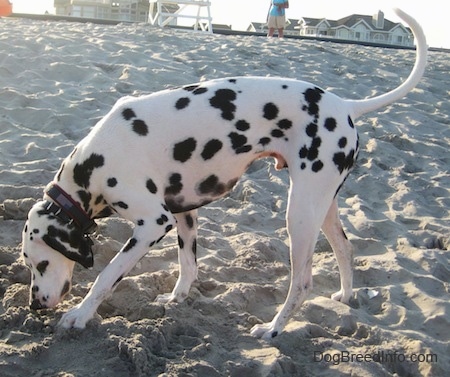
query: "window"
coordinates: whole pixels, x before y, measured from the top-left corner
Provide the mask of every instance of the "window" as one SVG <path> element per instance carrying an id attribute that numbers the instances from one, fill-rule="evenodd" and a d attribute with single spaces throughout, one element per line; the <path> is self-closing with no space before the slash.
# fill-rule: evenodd
<path id="1" fill-rule="evenodd" d="M 81 16 L 88 18 L 94 18 L 95 16 L 95 8 L 92 6 L 84 6 L 82 11 L 83 15 Z"/>
<path id="2" fill-rule="evenodd" d="M 81 8 L 82 10 L 81 6 L 73 6 L 72 8 L 72 12 L 71 16 L 77 17 L 81 17 Z"/>

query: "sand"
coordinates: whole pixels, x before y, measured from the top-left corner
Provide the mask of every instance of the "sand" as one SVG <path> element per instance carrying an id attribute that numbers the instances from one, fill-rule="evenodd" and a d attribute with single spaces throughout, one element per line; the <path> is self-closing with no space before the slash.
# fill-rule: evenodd
<path id="1" fill-rule="evenodd" d="M 290 278 L 285 213 L 288 184 L 287 171 L 276 172 L 271 161 L 261 160 L 252 165 L 230 196 L 199 210 L 199 278 L 184 304 L 164 306 L 153 302 L 157 295 L 171 291 L 177 277 L 177 244 L 174 230 L 137 265 L 112 296 L 99 307 L 99 315 L 83 330 L 64 331 L 55 326 L 63 313 L 83 298 L 97 275 L 131 234 L 130 224 L 116 217 L 98 221 L 99 229 L 95 236 L 95 266 L 91 270 L 75 267 L 73 293 L 54 310 L 31 312 L 27 306 L 29 273 L 20 260 L 21 232 L 29 207 L 42 196 L 42 191 L 73 147 L 121 96 L 145 94 L 166 88 L 215 78 L 239 75 L 284 76 L 309 81 L 346 98 L 362 98 L 382 93 L 397 86 L 410 72 L 414 59 L 414 51 L 295 40 L 270 40 L 259 37 L 222 36 L 152 28 L 146 24 L 113 26 L 0 18 L 0 376 L 239 376 L 447 376 L 450 369 L 449 237 L 450 231 L 450 101 L 450 58 L 445 52 L 431 52 L 425 78 L 404 100 L 357 120 L 362 147 L 358 164 L 341 192 L 340 207 L 345 230 L 356 248 L 354 290 L 350 306 L 332 301 L 329 296 L 339 288 L 338 269 L 330 247 L 321 235 L 314 258 L 314 286 L 312 294 L 287 325 L 286 331 L 269 343 L 248 335 L 253 324 L 271 319 L 285 299 Z"/>

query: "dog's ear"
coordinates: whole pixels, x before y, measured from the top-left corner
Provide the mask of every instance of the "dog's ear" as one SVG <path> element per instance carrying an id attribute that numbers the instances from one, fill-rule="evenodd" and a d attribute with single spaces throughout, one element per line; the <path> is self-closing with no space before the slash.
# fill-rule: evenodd
<path id="1" fill-rule="evenodd" d="M 86 268 L 92 267 L 94 262 L 92 248 L 93 242 L 89 237 L 73 227 L 65 228 L 58 228 L 53 225 L 49 225 L 46 234 L 43 235 L 42 239 L 48 246 L 57 251 L 69 259 L 79 263 Z"/>

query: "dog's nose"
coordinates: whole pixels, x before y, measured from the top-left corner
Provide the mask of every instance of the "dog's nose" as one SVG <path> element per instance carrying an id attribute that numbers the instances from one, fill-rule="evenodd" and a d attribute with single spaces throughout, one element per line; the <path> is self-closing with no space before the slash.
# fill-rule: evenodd
<path id="1" fill-rule="evenodd" d="M 31 302 L 30 307 L 33 310 L 37 310 L 45 308 L 44 304 L 43 306 L 42 303 L 37 299 L 35 299 Z"/>

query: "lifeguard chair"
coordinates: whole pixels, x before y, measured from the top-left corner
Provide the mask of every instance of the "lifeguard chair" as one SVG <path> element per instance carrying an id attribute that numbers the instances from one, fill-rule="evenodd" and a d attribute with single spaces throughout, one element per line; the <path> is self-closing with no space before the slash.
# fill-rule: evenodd
<path id="1" fill-rule="evenodd" d="M 206 31 L 212 33 L 213 30 L 212 25 L 212 20 L 210 8 L 211 3 L 210 0 L 150 0 L 149 21 L 152 25 L 158 24 L 160 27 L 164 27 L 173 23 L 177 24 L 178 18 L 195 19 L 194 30 Z M 194 6 L 197 7 L 196 14 L 186 13 L 186 10 L 192 10 Z M 202 15 L 203 11 L 206 11 L 206 14 Z"/>

